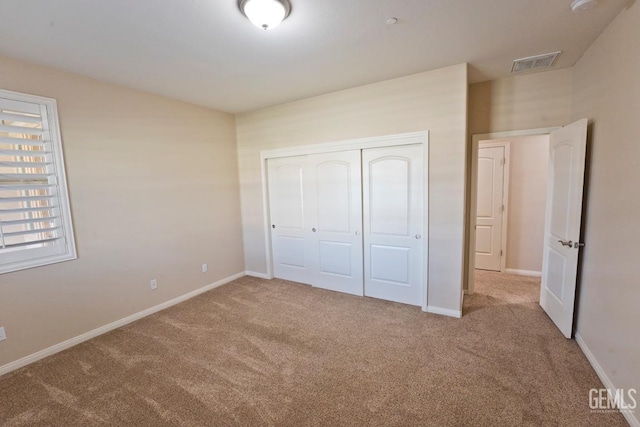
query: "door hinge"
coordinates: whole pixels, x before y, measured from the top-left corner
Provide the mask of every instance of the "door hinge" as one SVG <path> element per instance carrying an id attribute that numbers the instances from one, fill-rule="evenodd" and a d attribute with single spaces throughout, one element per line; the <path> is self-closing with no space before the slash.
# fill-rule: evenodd
<path id="1" fill-rule="evenodd" d="M 504 212 L 505 211 L 505 207 L 504 203 L 501 207 L 501 212 Z"/>
<path id="2" fill-rule="evenodd" d="M 503 250 L 500 251 L 500 256 L 503 256 Z"/>
<path id="3" fill-rule="evenodd" d="M 502 158 L 502 165 L 506 165 L 506 158 Z"/>

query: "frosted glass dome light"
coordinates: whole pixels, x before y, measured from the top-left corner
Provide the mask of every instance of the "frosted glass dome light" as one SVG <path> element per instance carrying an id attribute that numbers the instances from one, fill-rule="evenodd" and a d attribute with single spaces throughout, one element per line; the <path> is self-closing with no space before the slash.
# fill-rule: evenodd
<path id="1" fill-rule="evenodd" d="M 267 30 L 273 29 L 283 21 L 290 14 L 290 5 L 287 0 L 241 0 L 239 5 L 241 10 L 244 14 L 253 24 L 262 29 Z"/>
<path id="2" fill-rule="evenodd" d="M 594 8 L 597 6 L 598 2 L 597 0 L 574 0 L 571 5 L 571 8 L 573 12 L 579 12 L 589 10 Z"/>

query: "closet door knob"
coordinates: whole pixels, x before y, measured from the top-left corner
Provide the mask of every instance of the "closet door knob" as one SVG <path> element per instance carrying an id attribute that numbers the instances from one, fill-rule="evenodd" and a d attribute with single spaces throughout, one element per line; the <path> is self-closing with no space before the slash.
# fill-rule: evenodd
<path id="1" fill-rule="evenodd" d="M 312 228 L 312 232 L 316 232 L 316 228 Z"/>
<path id="2" fill-rule="evenodd" d="M 360 233 L 361 232 L 357 231 L 356 230 L 355 235 L 360 235 Z"/>
<path id="3" fill-rule="evenodd" d="M 422 236 L 421 235 L 421 234 L 417 234 L 416 233 L 415 238 L 419 240 L 419 238 L 420 240 Z"/>

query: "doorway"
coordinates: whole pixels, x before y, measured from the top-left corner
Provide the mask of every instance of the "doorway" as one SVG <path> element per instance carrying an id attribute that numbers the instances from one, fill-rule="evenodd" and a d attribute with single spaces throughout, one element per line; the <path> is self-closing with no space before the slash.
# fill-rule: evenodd
<path id="1" fill-rule="evenodd" d="M 553 128 L 536 130 L 479 135 L 474 135 L 472 148 L 471 209 L 476 212 L 475 225 L 470 229 L 468 294 L 474 294 L 477 271 L 536 277 L 541 277 L 544 242 L 544 229 L 549 153 L 549 135 Z"/>
<path id="2" fill-rule="evenodd" d="M 511 138 L 519 136 L 548 134 L 548 169 L 544 210 L 544 215 L 539 215 L 524 222 L 524 228 L 529 231 L 534 229 L 534 224 L 542 223 L 544 227 L 540 292 L 540 305 L 567 338 L 572 338 L 572 333 L 577 276 L 580 248 L 585 245 L 581 240 L 581 231 L 588 120 L 581 119 L 566 126 L 549 131 L 530 131 L 497 135 L 479 135 L 473 137 L 472 165 L 471 208 L 473 224 L 475 229 L 478 196 L 476 187 L 478 174 L 478 152 L 480 141 L 495 138 Z M 475 282 L 475 232 L 470 233 L 468 283 L 468 293 L 473 293 Z M 529 199 L 531 192 L 521 191 L 521 195 Z M 528 164 L 531 160 L 532 156 L 523 156 Z M 534 248 L 530 254 L 540 254 Z"/>

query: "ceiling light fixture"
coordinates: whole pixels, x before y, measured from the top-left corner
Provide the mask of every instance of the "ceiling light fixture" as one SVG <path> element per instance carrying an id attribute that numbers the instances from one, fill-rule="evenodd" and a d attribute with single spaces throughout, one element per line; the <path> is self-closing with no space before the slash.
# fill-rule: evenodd
<path id="1" fill-rule="evenodd" d="M 253 24 L 262 29 L 267 30 L 273 29 L 278 25 L 290 14 L 291 6 L 288 0 L 239 0 L 239 7 L 241 11 Z"/>
<path id="2" fill-rule="evenodd" d="M 598 2 L 597 0 L 574 0 L 571 5 L 571 8 L 573 12 L 585 11 L 586 10 L 592 9 L 597 6 Z"/>

